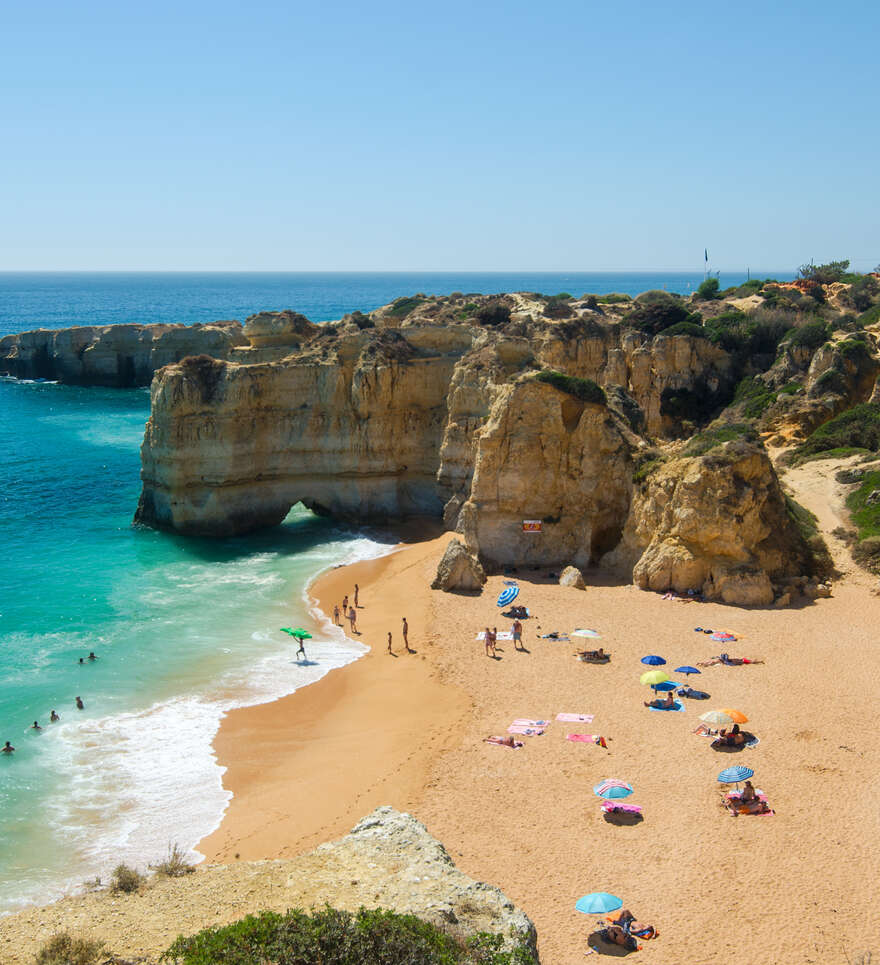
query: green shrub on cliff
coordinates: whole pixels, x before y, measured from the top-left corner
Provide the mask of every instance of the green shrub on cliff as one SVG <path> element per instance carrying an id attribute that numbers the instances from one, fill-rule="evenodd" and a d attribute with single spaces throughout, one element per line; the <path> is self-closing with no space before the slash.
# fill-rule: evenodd
<path id="1" fill-rule="evenodd" d="M 754 419 L 760 417 L 763 413 L 776 399 L 778 393 L 770 388 L 760 379 L 752 377 L 746 377 L 738 384 L 734 396 L 734 404 L 742 405 L 742 412 L 746 417 Z"/>
<path id="2" fill-rule="evenodd" d="M 598 303 L 602 305 L 624 304 L 633 301 L 632 296 L 622 293 L 613 292 L 613 293 L 602 294 L 595 296 Z M 586 294 L 584 298 L 588 297 Z"/>
<path id="3" fill-rule="evenodd" d="M 706 332 L 702 326 L 689 321 L 684 321 L 675 324 L 669 328 L 662 330 L 659 334 L 663 336 L 668 336 L 685 335 L 697 338 L 706 338 Z"/>
<path id="4" fill-rule="evenodd" d="M 829 325 L 823 319 L 814 319 L 792 330 L 786 340 L 790 346 L 803 347 L 814 350 L 818 348 L 828 340 L 830 333 Z"/>
<path id="5" fill-rule="evenodd" d="M 862 403 L 840 414 L 815 430 L 796 451 L 796 459 L 801 460 L 844 448 L 856 450 L 877 451 L 880 447 L 880 404 Z"/>
<path id="6" fill-rule="evenodd" d="M 388 312 L 389 315 L 399 320 L 405 318 L 413 311 L 427 300 L 424 296 L 414 296 L 410 297 L 402 297 L 395 300 Z"/>
<path id="7" fill-rule="evenodd" d="M 757 441 L 758 437 L 753 425 L 745 423 L 724 423 L 707 429 L 691 438 L 682 453 L 687 456 L 701 456 L 723 443 L 735 440 L 742 440 L 750 442 Z"/>
<path id="8" fill-rule="evenodd" d="M 691 312 L 681 297 L 664 291 L 654 290 L 639 294 L 633 303 L 633 308 L 623 319 L 624 324 L 636 328 L 649 335 L 655 335 L 681 322 L 700 323 L 700 317 Z"/>
<path id="9" fill-rule="evenodd" d="M 104 947 L 102 942 L 75 937 L 65 931 L 54 934 L 40 949 L 35 958 L 35 965 L 95 965 L 103 957 Z"/>
<path id="10" fill-rule="evenodd" d="M 544 382 L 563 392 L 573 396 L 581 401 L 605 405 L 608 401 L 604 390 L 593 380 L 570 376 L 557 371 L 549 371 L 545 370 L 538 373 L 535 377 L 536 381 Z"/>
<path id="11" fill-rule="evenodd" d="M 880 573 L 880 501 L 876 500 L 873 494 L 880 489 L 880 471 L 873 470 L 865 473 L 859 486 L 847 497 L 846 504 L 850 512 L 852 521 L 857 528 L 858 540 L 852 551 L 855 560 L 873 572 Z"/>
<path id="12" fill-rule="evenodd" d="M 719 299 L 719 294 L 720 284 L 718 278 L 706 278 L 698 287 L 694 295 L 695 300 L 702 301 L 707 301 Z"/>
<path id="13" fill-rule="evenodd" d="M 462 940 L 415 916 L 379 909 L 369 910 L 362 907 L 356 914 L 327 907 L 309 914 L 295 908 L 282 915 L 268 910 L 227 926 L 206 929 L 191 937 L 180 936 L 162 957 L 162 961 L 185 965 L 263 965 L 270 962 L 280 965 L 365 965 L 538 965 L 525 944 L 507 952 L 503 951 L 501 937 L 482 932 Z"/>

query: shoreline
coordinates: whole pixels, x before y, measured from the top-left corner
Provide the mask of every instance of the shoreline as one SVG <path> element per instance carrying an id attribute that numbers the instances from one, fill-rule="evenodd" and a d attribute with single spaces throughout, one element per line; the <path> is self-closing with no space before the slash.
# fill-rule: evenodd
<path id="1" fill-rule="evenodd" d="M 430 601 L 396 591 L 401 570 L 431 567 L 450 537 L 446 534 L 416 543 L 401 543 L 384 556 L 336 566 L 317 575 L 305 589 L 312 607 L 331 623 L 333 606 L 358 583 L 361 588 L 356 641 L 370 648 L 368 652 L 292 693 L 268 703 L 233 709 L 223 718 L 213 743 L 219 765 L 224 768 L 223 785 L 232 795 L 219 826 L 194 846 L 209 862 L 290 857 L 343 834 L 375 806 L 388 803 L 403 811 L 419 803 L 433 759 L 443 746 L 442 736 L 469 710 L 470 702 L 461 692 L 439 681 L 424 628 L 431 619 Z M 404 614 L 409 620 L 411 653 L 404 652 L 400 626 Z M 386 654 L 386 633 L 393 631 L 395 657 Z M 425 733 L 433 735 L 422 745 Z"/>

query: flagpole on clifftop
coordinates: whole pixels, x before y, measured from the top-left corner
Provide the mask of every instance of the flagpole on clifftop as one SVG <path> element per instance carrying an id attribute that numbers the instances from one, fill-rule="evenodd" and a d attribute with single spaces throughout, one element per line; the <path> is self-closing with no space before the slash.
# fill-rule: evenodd
<path id="1" fill-rule="evenodd" d="M 706 248 L 704 248 L 704 282 L 708 277 L 708 252 Z"/>

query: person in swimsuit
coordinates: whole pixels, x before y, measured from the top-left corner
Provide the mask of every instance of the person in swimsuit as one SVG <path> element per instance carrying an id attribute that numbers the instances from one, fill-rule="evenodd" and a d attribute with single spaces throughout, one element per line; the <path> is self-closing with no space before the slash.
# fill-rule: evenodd
<path id="1" fill-rule="evenodd" d="M 60 716 L 57 714 L 56 710 L 52 709 L 50 716 L 50 722 L 56 722 L 60 720 Z"/>
<path id="2" fill-rule="evenodd" d="M 84 709 L 84 704 L 80 696 L 75 697 L 76 708 L 80 710 Z"/>
<path id="3" fill-rule="evenodd" d="M 643 704 L 647 707 L 654 707 L 660 709 L 671 709 L 674 705 L 674 699 L 671 691 L 667 693 L 665 698 L 656 698 Z"/>
<path id="4" fill-rule="evenodd" d="M 32 723 L 31 729 L 38 731 L 42 730 L 42 728 L 36 720 Z"/>
<path id="5" fill-rule="evenodd" d="M 520 647 L 522 636 L 522 624 L 519 619 L 513 621 L 512 631 L 514 646 L 515 651 L 521 648 Z"/>
<path id="6" fill-rule="evenodd" d="M 2 752 L 6 754 L 14 753 L 15 749 L 7 739 L 3 748 L 2 747 Z"/>

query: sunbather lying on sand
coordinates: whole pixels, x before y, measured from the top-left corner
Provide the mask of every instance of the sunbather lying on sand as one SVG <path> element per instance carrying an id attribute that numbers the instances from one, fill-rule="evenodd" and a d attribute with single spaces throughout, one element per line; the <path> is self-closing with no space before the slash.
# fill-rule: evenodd
<path id="1" fill-rule="evenodd" d="M 669 709 L 673 707 L 675 703 L 672 692 L 669 691 L 664 698 L 656 698 L 650 701 L 643 702 L 645 707 L 654 707 L 660 709 Z"/>
<path id="2" fill-rule="evenodd" d="M 712 742 L 713 745 L 734 746 L 742 746 L 746 741 L 746 736 L 740 732 L 739 724 L 734 724 L 732 729 L 729 731 L 722 729 Z"/>
<path id="3" fill-rule="evenodd" d="M 610 659 L 610 654 L 607 654 L 602 647 L 595 650 L 577 650 L 574 653 L 579 659 L 586 662 L 593 661 L 604 661 Z"/>
<path id="4" fill-rule="evenodd" d="M 747 664 L 763 664 L 765 660 L 757 658 L 734 658 L 725 653 L 717 656 L 714 656 L 705 661 L 699 662 L 697 666 L 706 667 L 721 664 L 732 666 Z"/>
<path id="5" fill-rule="evenodd" d="M 508 735 L 509 736 L 491 736 L 484 739 L 484 742 L 486 742 L 513 748 L 519 748 L 523 746 L 523 742 L 517 741 L 512 736 Z"/>
<path id="6" fill-rule="evenodd" d="M 695 690 L 689 686 L 685 686 L 678 689 L 676 692 L 678 696 L 702 700 L 704 699 L 708 699 L 710 695 L 704 691 Z"/>
<path id="7" fill-rule="evenodd" d="M 656 937 L 658 933 L 653 925 L 643 923 L 638 921 L 630 910 L 623 908 L 613 920 L 613 924 L 622 928 L 627 934 L 634 935 L 640 938 L 649 939 Z"/>

